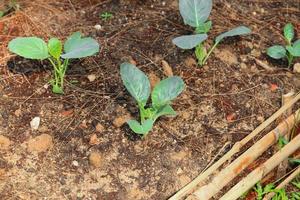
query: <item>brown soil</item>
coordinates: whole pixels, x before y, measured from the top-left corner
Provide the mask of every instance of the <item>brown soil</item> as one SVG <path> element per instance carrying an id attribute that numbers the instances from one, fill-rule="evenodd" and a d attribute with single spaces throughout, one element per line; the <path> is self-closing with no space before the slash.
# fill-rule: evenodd
<path id="1" fill-rule="evenodd" d="M 300 31 L 299 16 L 299 1 L 230 1 L 216 0 L 211 17 L 214 26 L 209 39 L 210 43 L 217 34 L 237 25 L 244 24 L 251 27 L 253 34 L 242 38 L 231 38 L 222 43 L 210 58 L 207 65 L 202 68 L 195 66 L 193 51 L 183 51 L 175 47 L 171 41 L 173 37 L 193 31 L 185 25 L 179 15 L 177 1 L 171 0 L 160 1 L 152 0 L 147 1 L 129 0 L 86 1 L 72 0 L 55 1 L 23 0 L 21 4 L 21 10 L 11 13 L 0 20 L 0 137 L 5 136 L 5 149 L 0 140 L 0 199 L 78 199 L 165 200 L 197 176 L 214 158 L 227 141 L 233 144 L 242 138 L 280 107 L 282 94 L 293 90 L 298 91 L 300 87 L 299 76 L 286 68 L 286 62 L 276 62 L 266 57 L 265 48 L 273 44 L 282 42 L 281 29 L 286 22 L 292 22 Z M 161 118 L 147 137 L 142 139 L 130 131 L 126 124 L 116 125 L 115 120 L 130 116 L 138 118 L 138 111 L 133 100 L 122 85 L 119 74 L 119 65 L 126 60 L 135 61 L 139 68 L 157 79 L 165 77 L 162 59 L 169 64 L 174 74 L 182 77 L 187 85 L 185 91 L 173 104 L 179 115 L 174 118 Z M 64 39 L 74 31 L 79 31 L 98 40 L 101 44 L 101 53 L 94 57 L 73 62 L 67 76 L 67 83 L 64 96 L 53 95 L 47 83 L 51 76 L 51 71 L 47 62 L 42 63 L 29 61 L 10 55 L 6 48 L 8 41 L 17 36 L 30 36 L 35 35 L 48 39 L 51 35 Z M 40 153 L 27 150 L 31 140 L 45 134 L 51 142 L 51 148 L 44 148 Z M 270 72 L 257 65 L 255 59 L 270 61 L 269 65 L 277 70 Z M 39 130 L 31 130 L 30 121 L 37 116 L 41 118 Z M 106 11 L 113 13 L 113 18 L 103 21 L 98 14 Z M 88 75 L 95 75 L 96 79 L 89 82 Z M 93 26 L 100 24 L 103 28 L 97 31 Z"/>

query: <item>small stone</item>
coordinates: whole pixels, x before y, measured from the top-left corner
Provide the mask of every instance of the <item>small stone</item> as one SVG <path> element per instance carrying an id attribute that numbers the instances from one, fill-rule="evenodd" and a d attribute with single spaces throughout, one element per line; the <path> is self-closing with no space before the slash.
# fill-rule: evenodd
<path id="1" fill-rule="evenodd" d="M 100 133 L 104 131 L 105 127 L 104 129 L 104 126 L 99 123 L 97 123 L 96 128 L 95 126 L 96 132 Z"/>
<path id="2" fill-rule="evenodd" d="M 40 119 L 41 121 L 40 117 L 35 117 L 31 120 L 30 125 L 33 130 L 37 130 L 38 129 L 40 124 Z"/>
<path id="3" fill-rule="evenodd" d="M 295 63 L 293 67 L 294 74 L 295 73 L 300 73 L 300 63 Z"/>
<path id="4" fill-rule="evenodd" d="M 245 63 L 241 63 L 240 66 L 241 70 L 245 71 L 246 69 L 247 71 L 247 65 Z"/>
<path id="5" fill-rule="evenodd" d="M 96 152 L 91 152 L 90 156 L 89 157 L 89 161 L 92 166 L 96 167 L 100 167 L 102 164 L 102 157 L 100 153 Z"/>
<path id="6" fill-rule="evenodd" d="M 150 83 L 151 88 L 153 89 L 155 86 L 156 85 L 160 82 L 160 78 L 155 74 L 151 72 L 148 76 Z"/>
<path id="7" fill-rule="evenodd" d="M 118 117 L 114 119 L 113 124 L 115 127 L 119 128 L 123 125 L 129 120 L 131 119 L 131 116 L 128 114 L 126 114 L 126 115 Z"/>
<path id="8" fill-rule="evenodd" d="M 93 27 L 98 31 L 102 29 L 102 26 L 98 24 L 97 24 Z"/>
<path id="9" fill-rule="evenodd" d="M 257 119 L 260 123 L 264 122 L 265 120 L 263 116 L 258 116 Z"/>
<path id="10" fill-rule="evenodd" d="M 91 74 L 87 76 L 88 80 L 91 82 L 95 81 L 96 79 L 96 75 L 95 74 Z"/>
<path id="11" fill-rule="evenodd" d="M 28 142 L 28 151 L 31 152 L 35 152 L 39 153 L 44 152 L 53 147 L 53 141 L 51 136 L 47 134 L 41 134 L 41 135 L 31 139 Z"/>
<path id="12" fill-rule="evenodd" d="M 90 138 L 89 144 L 92 145 L 96 145 L 100 144 L 100 140 L 98 139 L 97 134 L 93 134 Z"/>
<path id="13" fill-rule="evenodd" d="M 0 150 L 5 150 L 9 149 L 9 147 L 11 144 L 12 143 L 9 138 L 8 138 L 4 136 L 0 135 Z"/>
<path id="14" fill-rule="evenodd" d="M 170 66 L 167 61 L 163 60 L 162 61 L 162 65 L 164 73 L 167 77 L 169 77 L 173 76 L 173 71 L 171 67 Z"/>
<path id="15" fill-rule="evenodd" d="M 80 166 L 79 165 L 78 161 L 74 160 L 73 162 L 72 160 L 72 165 L 76 167 Z"/>
<path id="16" fill-rule="evenodd" d="M 15 111 L 14 113 L 16 117 L 20 117 L 22 113 L 21 108 L 20 108 L 16 110 Z"/>

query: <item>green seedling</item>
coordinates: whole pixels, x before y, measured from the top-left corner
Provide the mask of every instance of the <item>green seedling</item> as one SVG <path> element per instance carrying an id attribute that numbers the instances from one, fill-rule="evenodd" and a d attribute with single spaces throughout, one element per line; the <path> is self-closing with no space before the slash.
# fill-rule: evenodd
<path id="1" fill-rule="evenodd" d="M 48 41 L 48 45 L 44 40 L 36 37 L 19 37 L 10 41 L 8 47 L 10 51 L 20 56 L 28 59 L 32 59 L 43 60 L 48 59 L 52 65 L 54 69 L 54 78 L 50 81 L 52 88 L 53 93 L 59 94 L 63 94 L 64 83 L 64 79 L 68 66 L 70 59 L 76 59 L 91 56 L 99 52 L 99 45 L 97 41 L 89 37 L 83 38 L 82 37 L 80 32 L 76 32 L 71 35 L 67 40 L 63 46 L 62 42 L 56 38 L 52 38 Z"/>
<path id="2" fill-rule="evenodd" d="M 113 16 L 113 14 L 109 12 L 104 12 L 100 14 L 101 19 L 105 21 L 106 21 L 112 18 Z"/>
<path id="3" fill-rule="evenodd" d="M 135 133 L 145 137 L 153 127 L 155 121 L 160 117 L 165 115 L 170 116 L 174 116 L 177 114 L 173 109 L 170 104 L 172 100 L 176 98 L 184 89 L 184 82 L 180 77 L 176 76 L 170 77 L 163 80 L 158 83 L 153 89 L 152 94 L 151 91 L 150 82 L 147 76 L 140 70 L 134 65 L 129 63 L 123 63 L 120 67 L 121 76 L 123 83 L 128 91 L 131 95 L 136 101 L 139 108 L 140 118 L 141 118 L 140 122 L 134 120 L 130 120 L 127 122 L 129 126 Z M 146 106 L 151 93 L 152 106 Z"/>
<path id="4" fill-rule="evenodd" d="M 207 50 L 203 42 L 208 38 L 207 34 L 210 30 L 212 26 L 212 22 L 207 20 L 210 14 L 212 9 L 212 0 L 179 0 L 179 7 L 181 16 L 183 17 L 184 23 L 194 28 L 195 29 L 194 34 L 181 36 L 173 39 L 173 43 L 180 48 L 185 49 L 195 49 L 195 54 L 197 58 L 198 62 L 200 66 L 204 65 L 209 57 L 213 51 L 217 46 L 224 38 L 229 37 L 248 34 L 252 32 L 250 29 L 244 26 L 239 26 L 229 31 L 223 33 L 216 37 L 213 46 Z"/>
<path id="5" fill-rule="evenodd" d="M 283 34 L 286 42 L 286 46 L 280 45 L 275 45 L 267 49 L 267 54 L 271 57 L 275 59 L 281 59 L 286 58 L 288 62 L 288 66 L 290 67 L 295 57 L 300 57 L 300 39 L 299 39 L 294 42 L 293 41 L 295 36 L 293 24 L 289 23 L 284 26 Z"/>

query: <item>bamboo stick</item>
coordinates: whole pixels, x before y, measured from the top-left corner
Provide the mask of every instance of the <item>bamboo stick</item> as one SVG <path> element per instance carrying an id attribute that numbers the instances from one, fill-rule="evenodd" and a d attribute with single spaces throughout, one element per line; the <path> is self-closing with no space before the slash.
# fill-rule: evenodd
<path id="1" fill-rule="evenodd" d="M 232 180 L 242 171 L 278 140 L 279 136 L 283 136 L 289 132 L 293 128 L 297 114 L 300 112 L 300 108 L 295 114 L 290 116 L 285 120 L 279 124 L 276 128 L 271 131 L 251 147 L 217 175 L 212 180 L 210 183 L 201 187 L 192 194 L 200 200 L 207 200 L 214 196 L 218 192 Z"/>
<path id="2" fill-rule="evenodd" d="M 242 140 L 234 144 L 234 145 L 230 151 L 229 151 L 220 159 L 214 164 L 188 184 L 176 193 L 176 194 L 169 198 L 169 200 L 180 200 L 182 199 L 194 191 L 196 187 L 200 184 L 203 184 L 204 179 L 205 180 L 213 173 L 222 165 L 227 161 L 235 154 L 240 151 L 240 149 L 268 126 L 283 113 L 293 105 L 300 99 L 300 93 L 298 93 L 294 98 L 285 105 L 283 106 L 270 117 L 260 125 Z"/>
<path id="3" fill-rule="evenodd" d="M 259 167 L 253 171 L 245 178 L 228 191 L 224 196 L 219 199 L 221 200 L 235 200 L 239 198 L 242 194 L 246 192 L 250 189 L 260 180 L 268 173 L 281 163 L 284 160 L 299 148 L 300 148 L 300 135 L 298 135 L 290 142 L 285 146 L 283 147 L 281 151 L 278 152 L 269 159 L 263 164 Z"/>
<path id="4" fill-rule="evenodd" d="M 280 189 L 284 188 L 287 184 L 293 180 L 296 176 L 300 174 L 300 166 L 298 166 L 294 172 L 290 174 L 287 178 L 276 187 L 276 189 Z M 264 200 L 269 200 L 276 194 L 272 192 L 272 193 L 267 194 L 263 199 Z"/>

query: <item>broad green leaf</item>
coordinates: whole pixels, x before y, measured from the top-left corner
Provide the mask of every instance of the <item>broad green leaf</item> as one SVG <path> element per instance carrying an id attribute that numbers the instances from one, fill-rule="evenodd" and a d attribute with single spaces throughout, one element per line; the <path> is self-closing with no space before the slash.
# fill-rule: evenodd
<path id="1" fill-rule="evenodd" d="M 227 37 L 237 36 L 239 35 L 243 35 L 250 34 L 251 32 L 251 31 L 248 27 L 242 26 L 238 26 L 240 27 L 237 27 L 231 30 L 221 34 L 220 35 L 216 37 L 215 42 L 218 43 L 222 40 Z"/>
<path id="2" fill-rule="evenodd" d="M 170 77 L 161 81 L 154 87 L 151 98 L 153 107 L 158 108 L 159 108 L 164 105 L 169 104 L 169 102 L 175 98 L 182 92 L 184 88 L 184 84 L 183 80 L 180 77 L 176 76 L 172 76 L 174 77 Z"/>
<path id="3" fill-rule="evenodd" d="M 150 83 L 148 77 L 140 70 L 134 65 L 129 63 L 125 63 L 121 64 L 120 69 L 121 76 L 123 83 L 130 94 L 134 97 L 137 102 L 142 104 L 143 106 L 146 105 L 148 99 L 150 95 L 151 90 L 150 87 Z"/>
<path id="4" fill-rule="evenodd" d="M 47 58 L 49 57 L 47 45 L 42 39 L 35 37 L 19 37 L 10 41 L 8 47 L 10 51 L 18 55 L 28 59 L 38 59 L 42 60 Z"/>
<path id="5" fill-rule="evenodd" d="M 180 13 L 184 20 L 185 24 L 187 24 L 191 26 L 196 28 L 197 27 L 201 24 L 199 23 L 204 23 L 208 18 L 212 9 L 212 0 L 179 0 L 179 7 Z"/>
<path id="6" fill-rule="evenodd" d="M 141 125 L 138 121 L 134 120 L 130 120 L 127 122 L 129 126 L 132 130 L 133 131 L 138 134 L 145 135 L 152 129 L 154 122 L 153 120 L 149 119 L 145 120 Z"/>
<path id="7" fill-rule="evenodd" d="M 212 26 L 212 21 L 208 21 L 204 23 L 200 23 L 200 25 L 196 28 L 196 32 L 197 34 L 208 33 Z"/>
<path id="8" fill-rule="evenodd" d="M 48 43 L 48 48 L 50 55 L 57 59 L 59 59 L 62 52 L 62 44 L 60 40 L 56 38 L 51 38 Z"/>
<path id="9" fill-rule="evenodd" d="M 292 46 L 287 46 L 286 48 L 289 52 L 290 54 L 296 57 L 299 57 L 300 55 L 300 39 L 295 42 L 294 43 Z"/>
<path id="10" fill-rule="evenodd" d="M 195 35 L 187 35 L 178 37 L 173 39 L 173 43 L 180 48 L 185 49 L 191 49 L 195 47 L 205 40 L 207 39 L 207 34 L 199 34 Z"/>
<path id="11" fill-rule="evenodd" d="M 176 113 L 172 107 L 168 104 L 164 106 L 159 109 L 154 117 L 155 120 L 161 116 L 167 115 L 168 116 L 176 116 L 177 113 Z"/>
<path id="12" fill-rule="evenodd" d="M 276 46 L 269 47 L 267 50 L 267 54 L 271 57 L 275 59 L 280 59 L 285 57 L 286 55 L 286 50 L 283 46 L 279 45 L 274 45 Z"/>
<path id="13" fill-rule="evenodd" d="M 288 43 L 290 44 L 294 37 L 294 28 L 292 24 L 290 23 L 289 23 L 285 25 L 284 30 L 284 36 Z"/>
<path id="14" fill-rule="evenodd" d="M 61 57 L 66 59 L 66 58 L 70 59 L 71 58 L 82 58 L 96 54 L 99 50 L 100 46 L 97 41 L 92 38 L 89 37 L 85 38 L 81 38 L 81 36 L 80 32 L 75 32 L 77 33 L 72 34 L 65 43 L 64 48 L 65 55 L 64 53 Z"/>

